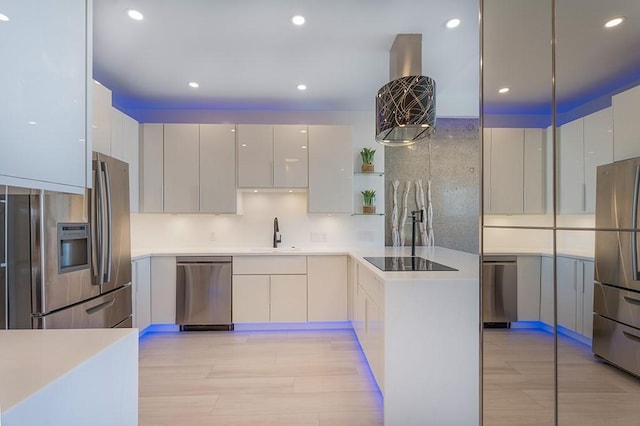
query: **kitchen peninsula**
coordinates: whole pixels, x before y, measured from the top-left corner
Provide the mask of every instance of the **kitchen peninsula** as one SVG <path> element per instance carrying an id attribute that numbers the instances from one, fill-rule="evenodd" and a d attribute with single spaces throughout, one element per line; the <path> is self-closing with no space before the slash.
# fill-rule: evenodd
<path id="1" fill-rule="evenodd" d="M 344 327 L 353 327 L 368 363 L 383 396 L 385 425 L 458 424 L 471 425 L 479 423 L 479 324 L 478 255 L 442 248 L 418 247 L 416 255 L 455 269 L 455 271 L 424 271 L 383 272 L 364 257 L 409 256 L 410 248 L 380 247 L 356 249 L 256 248 L 217 248 L 136 250 L 134 257 L 138 261 L 159 260 L 164 267 L 158 271 L 165 277 L 176 273 L 166 269 L 178 255 L 232 255 L 235 261 L 254 257 L 264 262 L 266 256 L 273 256 L 273 264 L 285 257 L 305 258 L 309 266 L 321 258 L 342 258 L 348 261 L 348 278 L 344 277 L 345 317 L 336 321 Z M 265 321 L 261 329 L 314 326 L 310 310 L 306 323 L 282 323 Z M 313 276 L 315 270 L 307 268 L 309 292 L 308 307 L 312 307 L 311 285 L 319 281 Z M 327 285 L 332 268 L 323 268 L 320 283 Z M 257 324 L 236 324 L 237 329 Z M 172 291 L 164 289 L 158 292 L 167 295 Z M 151 288 L 159 284 L 154 278 Z M 174 300 L 165 307 L 176 306 Z M 241 272 L 234 266 L 234 275 Z M 157 326 L 158 321 L 153 318 L 152 323 Z"/>

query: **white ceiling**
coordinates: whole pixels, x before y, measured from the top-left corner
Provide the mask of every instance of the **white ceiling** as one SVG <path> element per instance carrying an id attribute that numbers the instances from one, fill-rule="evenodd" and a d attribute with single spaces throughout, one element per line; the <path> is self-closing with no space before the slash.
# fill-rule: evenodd
<path id="1" fill-rule="evenodd" d="M 479 108 L 479 0 L 97 0 L 94 4 L 94 76 L 113 91 L 114 102 L 122 107 L 277 110 L 373 110 L 376 91 L 389 80 L 389 50 L 396 33 L 423 33 L 423 74 L 436 79 L 438 117 L 477 116 Z M 587 101 L 640 78 L 640 0 L 557 0 L 557 98 L 570 105 Z M 551 0 L 485 0 L 484 94 L 485 108 L 503 113 L 532 113 L 551 105 Z M 626 23 L 613 30 L 603 30 L 604 20 L 617 15 L 627 15 Z M 142 21 L 133 21 L 125 14 L 129 7 L 141 11 L 146 18 Z M 290 18 L 295 14 L 305 15 L 307 22 L 302 28 L 291 25 Z M 444 22 L 453 17 L 461 18 L 462 24 L 454 30 L 445 29 Z M 507 96 L 497 95 L 497 89 L 505 85 L 512 88 Z M 308 91 L 300 92 L 295 88 L 300 82 L 308 85 Z M 198 81 L 199 89 L 188 88 L 188 81 Z"/>

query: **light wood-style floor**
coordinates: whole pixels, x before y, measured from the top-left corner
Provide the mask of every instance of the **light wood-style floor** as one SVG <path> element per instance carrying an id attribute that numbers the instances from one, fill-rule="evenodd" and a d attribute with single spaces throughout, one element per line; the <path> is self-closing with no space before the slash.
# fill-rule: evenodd
<path id="1" fill-rule="evenodd" d="M 352 426 L 379 425 L 383 423 L 382 398 L 351 330 L 259 332 L 218 332 L 154 333 L 142 337 L 140 344 L 139 392 L 139 425 L 241 425 Z"/>
<path id="2" fill-rule="evenodd" d="M 553 425 L 554 394 L 553 373 L 553 336 L 545 331 L 514 329 L 506 330 L 484 329 L 483 413 L 485 426 Z M 640 380 L 611 366 L 594 359 L 590 347 L 561 335 L 558 338 L 558 424 L 562 426 L 627 426 L 640 425 Z"/>

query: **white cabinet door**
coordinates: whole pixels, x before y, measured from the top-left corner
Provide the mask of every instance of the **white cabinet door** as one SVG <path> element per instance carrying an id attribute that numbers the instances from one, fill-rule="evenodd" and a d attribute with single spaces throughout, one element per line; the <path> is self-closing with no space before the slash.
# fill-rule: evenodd
<path id="1" fill-rule="evenodd" d="M 561 214 L 580 213 L 585 212 L 584 162 L 584 148 L 583 144 L 584 136 L 583 118 L 581 118 L 565 124 L 560 127 L 559 148 L 559 208 Z"/>
<path id="2" fill-rule="evenodd" d="M 270 322 L 307 322 L 307 275 L 270 275 Z"/>
<path id="3" fill-rule="evenodd" d="M 140 140 L 141 146 L 140 177 L 141 175 L 140 190 L 140 211 L 148 213 L 157 213 L 163 211 L 163 189 L 164 185 L 163 176 L 164 153 L 163 132 L 163 124 L 143 124 L 141 127 L 141 135 Z"/>
<path id="4" fill-rule="evenodd" d="M 583 267 L 583 280 L 582 293 L 580 296 L 582 299 L 582 324 L 581 333 L 587 337 L 592 339 L 593 327 L 593 311 L 594 289 L 594 262 L 590 261 L 582 261 Z"/>
<path id="5" fill-rule="evenodd" d="M 541 270 L 540 256 L 517 256 L 517 315 L 518 321 L 536 321 L 540 320 L 540 300 Z"/>
<path id="6" fill-rule="evenodd" d="M 233 323 L 267 323 L 270 319 L 270 298 L 269 294 L 270 280 L 270 275 L 234 275 L 232 285 L 232 311 Z"/>
<path id="7" fill-rule="evenodd" d="M 540 320 L 547 325 L 553 327 L 555 323 L 554 316 L 554 300 L 553 277 L 553 258 L 542 255 L 541 259 L 540 302 Z"/>
<path id="8" fill-rule="evenodd" d="M 352 129 L 347 126 L 325 126 L 313 125 L 308 128 L 309 172 L 308 213 L 352 213 L 353 207 L 353 162 Z"/>
<path id="9" fill-rule="evenodd" d="M 308 130 L 306 125 L 275 125 L 273 128 L 274 181 L 273 186 L 277 188 L 306 188 L 308 185 L 308 148 L 307 132 Z"/>
<path id="10" fill-rule="evenodd" d="M 92 127 L 93 137 L 93 150 L 107 155 L 111 155 L 111 120 L 112 98 L 112 94 L 110 90 L 94 80 L 93 85 L 93 123 Z"/>
<path id="11" fill-rule="evenodd" d="M 273 129 L 271 125 L 238 125 L 236 133 L 237 154 L 238 164 L 238 188 L 256 188 L 273 187 Z"/>
<path id="12" fill-rule="evenodd" d="M 524 131 L 524 183 L 523 181 L 524 189 L 524 212 L 542 214 L 545 210 L 545 168 L 544 166 L 546 134 L 543 129 L 531 128 L 526 128 Z"/>
<path id="13" fill-rule="evenodd" d="M 523 213 L 523 191 L 524 185 L 523 181 L 524 129 L 493 128 L 491 139 L 491 212 L 503 214 Z"/>
<path id="14" fill-rule="evenodd" d="M 595 209 L 596 181 L 596 170 L 597 166 L 613 162 L 613 121 L 612 108 L 607 108 L 584 117 L 584 157 L 585 201 L 585 212 L 594 213 Z"/>
<path id="15" fill-rule="evenodd" d="M 574 331 L 578 331 L 577 316 L 577 301 L 578 265 L 578 261 L 572 258 L 558 257 L 557 262 L 557 315 L 558 325 Z"/>
<path id="16" fill-rule="evenodd" d="M 126 114 L 122 114 L 123 160 L 129 164 L 129 180 L 130 208 L 131 212 L 139 212 L 139 137 L 140 131 L 138 122 Z"/>
<path id="17" fill-rule="evenodd" d="M 137 327 L 141 332 L 151 324 L 151 262 L 149 257 L 145 258 L 133 261 L 133 282 L 135 298 L 133 303 L 134 313 L 134 327 Z"/>
<path id="18" fill-rule="evenodd" d="M 308 286 L 308 321 L 347 321 L 347 256 L 308 256 L 307 260 Z"/>
<path id="19" fill-rule="evenodd" d="M 640 109 L 640 85 L 618 94 L 612 97 L 613 119 L 614 129 L 613 133 L 614 143 L 614 161 L 619 161 L 640 156 L 640 145 L 638 137 L 638 112 Z"/>
<path id="20" fill-rule="evenodd" d="M 199 126 L 195 124 L 164 124 L 164 213 L 194 213 L 199 211 Z"/>
<path id="21" fill-rule="evenodd" d="M 92 123 L 91 111 L 93 102 L 91 69 L 92 47 L 91 40 L 92 22 L 86 1 L 66 0 L 51 2 L 35 2 L 16 0 L 2 1 L 2 13 L 11 18 L 10 22 L 0 22 L 1 30 L 0 57 L 2 61 L 0 68 L 0 165 L 0 184 L 58 190 L 84 194 L 86 184 L 91 184 L 90 176 L 91 132 L 87 125 Z"/>
<path id="22" fill-rule="evenodd" d="M 176 320 L 176 257 L 154 256 L 151 260 L 151 322 L 154 324 L 175 324 Z"/>
<path id="23" fill-rule="evenodd" d="M 111 152 L 107 154 L 119 160 L 126 161 L 125 156 L 125 152 L 123 130 L 123 126 L 124 114 L 120 111 L 112 107 L 111 110 Z"/>
<path id="24" fill-rule="evenodd" d="M 200 150 L 199 154 L 200 174 L 199 178 L 200 190 L 200 212 L 215 213 L 236 213 L 237 209 L 236 196 L 236 157 L 235 134 L 235 125 L 228 125 L 200 124 Z"/>

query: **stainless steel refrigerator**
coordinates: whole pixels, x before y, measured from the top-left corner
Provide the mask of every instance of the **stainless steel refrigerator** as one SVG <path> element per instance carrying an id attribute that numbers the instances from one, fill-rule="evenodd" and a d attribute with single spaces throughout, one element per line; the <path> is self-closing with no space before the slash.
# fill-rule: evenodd
<path id="1" fill-rule="evenodd" d="M 639 254 L 640 225 L 639 221 L 640 177 L 640 157 L 597 167 L 595 258 L 594 311 L 593 334 L 593 351 L 595 355 L 633 374 L 640 376 L 640 287 Z"/>
<path id="2" fill-rule="evenodd" d="M 6 227 L 5 243 L 6 247 L 6 275 L 4 328 L 14 329 L 37 328 L 85 328 L 130 327 L 132 310 L 128 164 L 102 154 L 93 153 L 93 187 L 82 196 L 56 192 L 8 188 L 4 204 Z"/>

